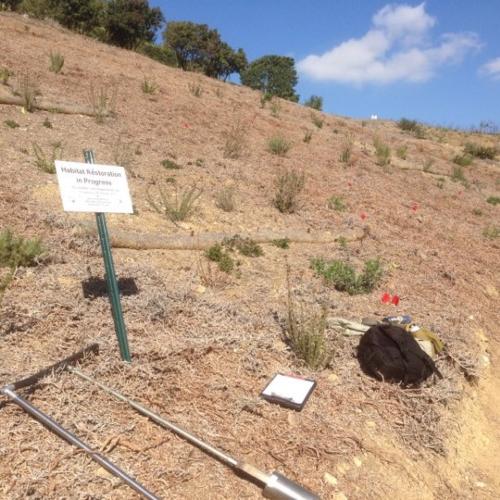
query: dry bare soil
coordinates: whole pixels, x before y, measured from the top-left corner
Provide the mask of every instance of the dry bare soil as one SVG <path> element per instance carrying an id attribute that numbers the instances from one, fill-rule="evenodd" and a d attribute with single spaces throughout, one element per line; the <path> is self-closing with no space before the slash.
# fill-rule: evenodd
<path id="1" fill-rule="evenodd" d="M 499 161 L 477 160 L 463 170 L 467 182 L 453 181 L 453 159 L 467 141 L 499 146 L 499 138 L 426 127 L 426 139 L 416 139 L 389 121 L 365 122 L 316 112 L 323 121 L 321 129 L 312 122 L 311 110 L 290 102 L 261 106 L 258 92 L 161 65 L 140 55 L 98 43 L 49 24 L 3 13 L 0 17 L 0 64 L 13 72 L 1 95 L 12 96 L 26 74 L 39 87 L 40 98 L 55 109 L 24 114 L 21 106 L 0 104 L 0 224 L 26 237 L 40 237 L 47 250 L 46 259 L 36 267 L 18 269 L 0 304 L 0 385 L 17 380 L 96 340 L 102 352 L 83 363 L 87 372 L 140 401 L 222 449 L 267 471 L 278 470 L 327 499 L 430 498 L 500 498 L 499 398 L 499 240 L 483 236 L 484 228 L 500 225 L 499 208 L 485 202 L 500 189 Z M 67 372 L 49 377 L 22 395 L 110 458 L 162 498 L 260 498 L 260 488 L 234 475 L 229 469 Z M 291 292 L 300 303 L 327 306 L 329 314 L 359 321 L 362 317 L 406 313 L 441 336 L 453 360 L 443 356 L 437 362 L 445 378 L 427 381 L 421 388 L 407 389 L 373 380 L 361 372 L 355 354 L 357 339 L 327 330 L 334 355 L 329 367 L 315 373 L 303 366 L 283 340 L 282 326 L 286 313 L 286 261 L 290 267 Z M 130 366 L 120 362 L 108 300 L 84 298 L 81 284 L 91 276 L 104 275 L 92 216 L 63 213 L 55 176 L 34 166 L 33 142 L 48 155 L 55 142 L 62 142 L 64 160 L 83 161 L 82 149 L 92 147 L 100 164 L 126 163 L 136 214 L 108 216 L 111 234 L 115 236 L 114 259 L 119 276 L 135 279 L 139 293 L 121 298 L 134 360 Z M 129 488 L 3 398 L 0 402 L 0 497 L 7 499 L 115 499 L 136 498 Z M 163 244 L 187 237 L 200 242 L 219 233 L 253 235 L 265 232 L 292 238 L 288 251 L 263 242 L 263 257 L 242 257 L 238 272 L 227 277 L 210 267 L 201 249 Z M 311 257 L 343 258 L 360 268 L 366 259 L 381 257 L 385 271 L 382 282 L 371 294 L 350 296 L 325 285 L 310 269 Z M 258 393 L 276 371 L 313 377 L 319 384 L 302 413 L 263 402 Z M 196 212 L 189 220 L 175 224 L 153 210 L 146 200 L 163 184 L 170 193 L 197 186 L 204 190 Z M 305 172 L 306 182 L 298 212 L 282 215 L 273 205 L 275 177 L 288 168 Z M 115 115 L 98 124 L 92 115 L 59 113 L 57 107 L 88 108 L 90 87 L 117 91 Z M 236 160 L 225 157 L 226 139 L 238 124 L 242 129 L 243 153 Z M 236 210 L 224 213 L 215 203 L 217 193 L 226 185 L 236 190 Z M 283 158 L 269 153 L 266 141 L 278 132 L 292 144 Z M 388 166 L 377 165 L 373 142 L 376 137 L 391 147 L 392 159 Z M 60 75 L 48 71 L 50 50 L 62 53 L 66 61 Z M 332 195 L 343 197 L 348 209 L 336 212 L 326 203 Z M 384 291 L 401 296 L 399 307 L 380 303 Z M 158 85 L 155 94 L 145 94 L 140 87 L 146 78 Z M 338 159 L 349 142 L 353 151 L 348 164 Z M 168 158 L 183 168 L 169 171 L 159 163 Z M 394 153 L 406 146 L 406 160 Z M 5 120 L 17 121 L 19 128 L 7 127 Z M 310 143 L 302 140 L 308 130 L 312 132 Z"/>

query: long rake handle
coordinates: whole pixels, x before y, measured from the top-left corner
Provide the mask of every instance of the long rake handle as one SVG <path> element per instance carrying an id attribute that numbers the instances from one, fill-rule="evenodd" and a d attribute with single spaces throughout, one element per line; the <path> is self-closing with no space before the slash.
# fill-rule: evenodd
<path id="1" fill-rule="evenodd" d="M 159 425 L 173 432 L 216 458 L 227 465 L 234 468 L 238 466 L 238 461 L 214 447 L 208 444 L 189 432 L 163 418 L 159 415 L 155 413 L 117 391 L 95 380 L 74 367 L 68 367 L 67 369 L 81 378 L 99 387 L 109 394 L 126 403 L 142 414 L 146 416 Z"/>
<path id="2" fill-rule="evenodd" d="M 133 478 L 119 468 L 106 458 L 95 451 L 73 434 L 62 427 L 50 417 L 32 405 L 26 400 L 17 394 L 11 387 L 2 387 L 1 392 L 11 399 L 15 403 L 29 414 L 59 436 L 71 444 L 85 451 L 89 457 L 100 465 L 112 474 L 118 477 L 134 490 L 148 500 L 161 500 L 150 492 Z"/>

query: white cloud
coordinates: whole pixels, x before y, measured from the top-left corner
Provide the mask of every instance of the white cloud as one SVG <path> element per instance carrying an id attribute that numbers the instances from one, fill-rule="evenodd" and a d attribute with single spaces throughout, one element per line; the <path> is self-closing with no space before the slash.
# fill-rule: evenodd
<path id="1" fill-rule="evenodd" d="M 459 63 L 470 51 L 477 49 L 481 46 L 478 36 L 473 33 L 450 33 L 442 35 L 438 43 L 431 43 L 430 33 L 437 20 L 425 11 L 425 2 L 414 7 L 407 5 L 386 5 L 372 17 L 372 26 L 363 37 L 349 39 L 321 55 L 309 55 L 297 63 L 299 72 L 316 80 L 332 81 L 359 84 L 370 83 L 387 84 L 398 81 L 417 82 L 426 81 L 433 77 L 437 70 L 445 64 Z"/>
<path id="2" fill-rule="evenodd" d="M 480 69 L 480 73 L 493 78 L 494 79 L 500 79 L 500 57 L 491 60 L 484 64 Z"/>

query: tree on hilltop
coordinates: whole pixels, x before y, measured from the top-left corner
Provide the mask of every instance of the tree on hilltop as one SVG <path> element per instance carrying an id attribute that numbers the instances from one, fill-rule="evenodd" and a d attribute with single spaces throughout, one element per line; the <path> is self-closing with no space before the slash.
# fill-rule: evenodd
<path id="1" fill-rule="evenodd" d="M 170 48 L 175 52 L 179 66 L 185 70 L 202 72 L 208 76 L 226 80 L 231 73 L 239 73 L 246 67 L 247 60 L 243 49 L 234 50 L 225 42 L 221 39 L 220 35 L 216 29 L 211 29 L 207 24 L 199 24 L 187 21 L 175 21 L 167 23 L 164 35 L 164 45 Z"/>
<path id="2" fill-rule="evenodd" d="M 295 92 L 294 88 L 298 82 L 294 59 L 289 57 L 274 55 L 266 55 L 250 63 L 241 74 L 241 83 L 252 88 L 260 90 L 266 94 L 280 97 L 294 102 L 298 101 L 299 97 Z"/>

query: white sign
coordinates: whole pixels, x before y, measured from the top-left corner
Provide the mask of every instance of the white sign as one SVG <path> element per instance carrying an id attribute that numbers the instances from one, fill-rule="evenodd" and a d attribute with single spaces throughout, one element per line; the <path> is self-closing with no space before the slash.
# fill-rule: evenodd
<path id="1" fill-rule="evenodd" d="M 60 192 L 64 211 L 75 212 L 126 213 L 133 213 L 133 209 L 127 182 L 126 173 L 124 167 L 62 161 L 57 160 L 55 163 Z"/>

